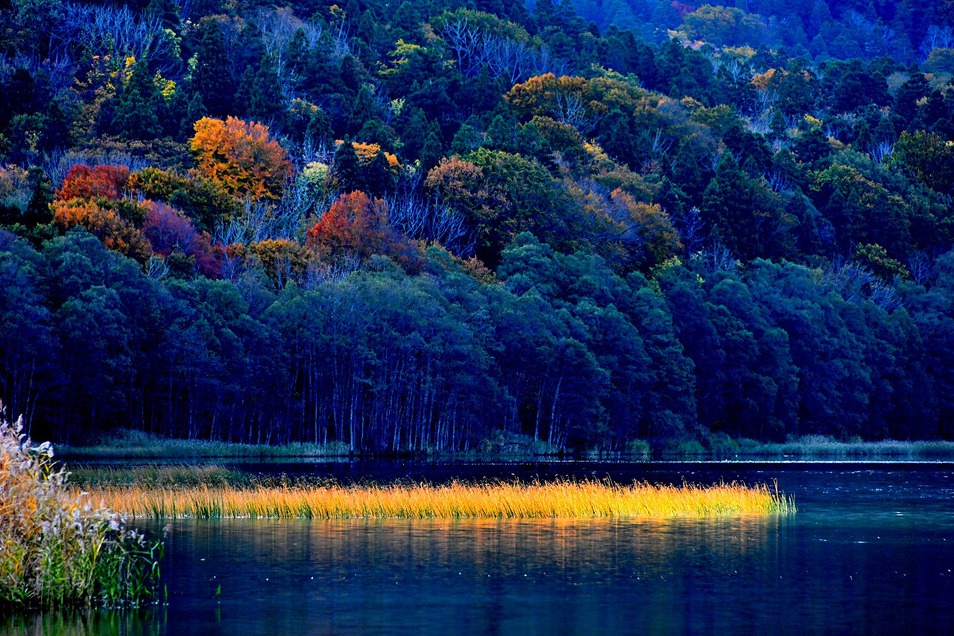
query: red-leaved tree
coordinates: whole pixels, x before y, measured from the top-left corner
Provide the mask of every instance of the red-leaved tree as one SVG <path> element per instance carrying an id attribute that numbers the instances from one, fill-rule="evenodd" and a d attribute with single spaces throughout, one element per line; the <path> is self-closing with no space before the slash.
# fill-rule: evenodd
<path id="1" fill-rule="evenodd" d="M 68 172 L 60 189 L 55 192 L 56 200 L 65 201 L 73 199 L 90 199 L 100 197 L 112 200 L 117 200 L 121 198 L 123 189 L 126 185 L 130 172 L 128 167 L 122 166 L 107 165 L 91 167 L 83 164 L 73 166 Z"/>
<path id="2" fill-rule="evenodd" d="M 329 261 L 347 255 L 353 255 L 365 261 L 373 254 L 387 255 L 405 264 L 411 257 L 411 248 L 406 239 L 390 227 L 387 220 L 387 204 L 381 199 L 371 199 L 362 190 L 348 194 L 341 195 L 307 233 L 306 247 L 314 251 L 321 260 Z"/>

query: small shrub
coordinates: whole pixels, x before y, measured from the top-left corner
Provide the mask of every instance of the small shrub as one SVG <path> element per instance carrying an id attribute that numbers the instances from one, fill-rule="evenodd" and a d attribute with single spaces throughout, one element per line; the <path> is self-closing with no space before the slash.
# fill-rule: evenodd
<path id="1" fill-rule="evenodd" d="M 651 457 L 651 447 L 647 441 L 638 439 L 635 439 L 627 444 L 627 452 L 632 458 L 637 459 L 649 460 Z"/>
<path id="2" fill-rule="evenodd" d="M 94 508 L 87 494 L 71 492 L 66 485 L 67 473 L 54 465 L 50 443 L 35 445 L 22 433 L 22 421 L 10 424 L 0 413 L 0 607 L 57 607 L 98 603 L 108 607 L 137 605 L 156 596 L 163 545 L 162 541 L 150 541 L 142 534 L 127 526 L 125 518 L 104 508 Z"/>
<path id="3" fill-rule="evenodd" d="M 694 439 L 673 439 L 666 442 L 663 446 L 662 453 L 663 457 L 679 459 L 690 458 L 697 458 L 707 455 L 707 452 L 700 442 Z"/>
<path id="4" fill-rule="evenodd" d="M 711 433 L 708 439 L 708 443 L 713 459 L 727 459 L 736 455 L 740 449 L 740 444 L 724 432 Z"/>

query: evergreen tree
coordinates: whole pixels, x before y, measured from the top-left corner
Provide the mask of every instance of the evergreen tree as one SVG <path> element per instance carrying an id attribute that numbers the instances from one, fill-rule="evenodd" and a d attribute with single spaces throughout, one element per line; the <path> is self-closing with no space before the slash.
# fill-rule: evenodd
<path id="1" fill-rule="evenodd" d="M 201 119 L 209 114 L 203 101 L 201 93 L 197 91 L 192 94 L 187 107 L 184 117 L 180 123 L 180 135 L 184 137 L 192 136 L 194 123 Z"/>
<path id="2" fill-rule="evenodd" d="M 241 76 L 238 87 L 235 94 L 233 103 L 235 112 L 244 117 L 248 117 L 251 113 L 255 98 L 254 94 L 255 72 L 251 65 L 247 65 Z"/>
<path id="3" fill-rule="evenodd" d="M 196 64 L 191 83 L 201 96 L 204 104 L 211 115 L 224 116 L 232 112 L 235 89 L 235 83 L 227 53 L 225 39 L 219 23 L 213 19 L 207 18 L 200 23 Z"/>
<path id="4" fill-rule="evenodd" d="M 366 186 L 365 181 L 365 171 L 355 150 L 350 138 L 346 136 L 344 140 L 339 146 L 335 154 L 330 176 L 334 189 L 340 192 L 348 193 L 357 190 L 364 190 Z"/>
<path id="5" fill-rule="evenodd" d="M 54 198 L 54 188 L 49 176 L 41 168 L 31 167 L 28 174 L 31 190 L 30 199 L 23 217 L 23 223 L 27 228 L 50 222 L 53 216 L 50 207 Z"/>
<path id="6" fill-rule="evenodd" d="M 252 96 L 248 113 L 250 117 L 264 121 L 280 115 L 285 109 L 285 101 L 282 90 L 272 57 L 265 54 L 262 58 L 254 77 Z"/>
<path id="7" fill-rule="evenodd" d="M 307 127 L 305 131 L 305 138 L 318 146 L 327 145 L 332 143 L 334 137 L 329 118 L 326 112 L 322 108 L 317 108 L 311 113 Z"/>
<path id="8" fill-rule="evenodd" d="M 384 152 L 380 150 L 371 160 L 365 169 L 365 178 L 366 192 L 370 195 L 376 197 L 380 197 L 393 188 L 394 182 L 394 174 Z"/>
<path id="9" fill-rule="evenodd" d="M 139 60 L 134 65 L 129 79 L 124 83 L 121 95 L 115 108 L 112 126 L 116 134 L 126 138 L 147 140 L 156 138 L 163 132 L 159 117 L 165 101 L 149 74 L 147 60 Z"/>

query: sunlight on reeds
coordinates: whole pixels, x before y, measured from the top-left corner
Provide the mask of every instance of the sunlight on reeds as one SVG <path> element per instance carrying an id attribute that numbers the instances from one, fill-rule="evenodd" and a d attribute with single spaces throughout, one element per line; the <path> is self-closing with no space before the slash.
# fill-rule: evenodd
<path id="1" fill-rule="evenodd" d="M 637 483 L 627 486 L 604 481 L 560 481 L 549 483 L 495 483 L 471 484 L 456 482 L 447 485 L 407 484 L 359 486 L 324 485 L 320 486 L 296 485 L 262 486 L 247 488 L 205 486 L 184 488 L 109 488 L 93 493 L 109 507 L 137 517 L 172 518 L 299 518 L 332 519 L 362 518 L 373 519 L 478 518 L 674 518 L 787 514 L 795 512 L 794 500 L 762 485 L 751 487 L 736 483 L 707 486 L 665 486 Z"/>

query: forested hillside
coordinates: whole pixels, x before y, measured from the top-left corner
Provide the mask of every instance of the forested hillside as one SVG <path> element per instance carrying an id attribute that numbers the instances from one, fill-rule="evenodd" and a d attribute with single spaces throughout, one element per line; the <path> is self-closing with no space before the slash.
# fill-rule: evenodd
<path id="1" fill-rule="evenodd" d="M 953 439 L 954 427 L 954 1 L 736 0 L 723 7 L 662 0 L 476 0 L 296 2 L 284 7 L 251 0 L 141 0 L 117 4 L 54 0 L 3 0 L 0 8 L 0 397 L 12 416 L 23 413 L 34 435 L 77 443 L 119 426 L 179 437 L 270 443 L 297 441 L 345 443 L 352 451 L 474 450 L 491 441 L 520 436 L 549 451 L 713 443 L 728 436 L 770 441 L 814 433 L 849 439 Z"/>

